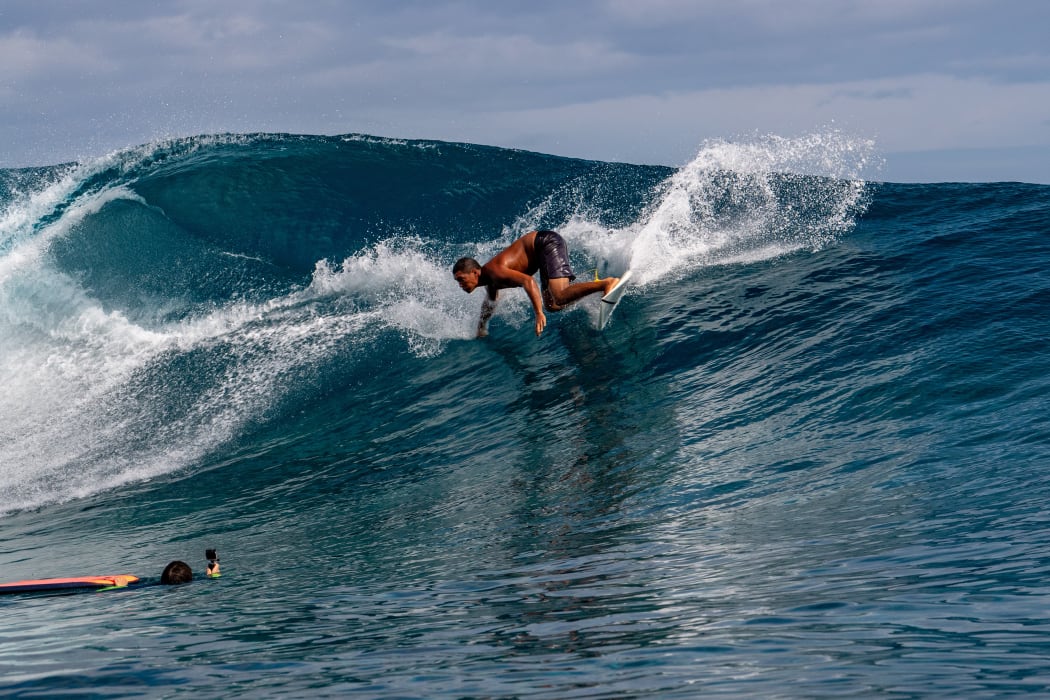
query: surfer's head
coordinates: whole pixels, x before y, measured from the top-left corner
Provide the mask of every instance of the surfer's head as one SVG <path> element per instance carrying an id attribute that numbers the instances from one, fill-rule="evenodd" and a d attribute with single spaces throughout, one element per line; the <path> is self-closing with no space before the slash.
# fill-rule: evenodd
<path id="1" fill-rule="evenodd" d="M 463 257 L 457 261 L 453 267 L 453 276 L 459 285 L 465 292 L 470 293 L 478 286 L 481 272 L 481 266 L 476 259 L 468 257 Z"/>
<path id="2" fill-rule="evenodd" d="M 193 574 L 191 568 L 185 562 L 175 560 L 169 563 L 165 568 L 161 577 L 161 583 L 165 585 L 171 585 L 180 584 L 192 581 Z"/>

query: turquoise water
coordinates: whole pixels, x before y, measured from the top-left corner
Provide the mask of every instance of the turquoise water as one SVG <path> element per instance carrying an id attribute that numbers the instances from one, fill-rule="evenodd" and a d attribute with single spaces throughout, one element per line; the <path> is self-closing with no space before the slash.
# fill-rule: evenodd
<path id="1" fill-rule="evenodd" d="M 0 580 L 130 572 L 153 582 L 172 558 L 191 562 L 200 580 L 181 587 L 146 586 L 115 592 L 0 597 L 0 691 L 7 697 L 635 697 L 991 697 L 1046 693 L 1050 684 L 1050 516 L 1047 325 L 1050 305 L 1050 187 L 1014 183 L 898 185 L 861 180 L 871 146 L 830 134 L 806 139 L 710 144 L 680 170 L 591 162 L 469 145 L 349 137 L 215 136 L 152 144 L 87 163 L 0 173 Z M 449 267 L 462 254 L 484 259 L 527 230 L 561 230 L 580 275 L 635 270 L 635 281 L 606 331 L 596 332 L 596 299 L 554 316 L 536 339 L 525 295 L 506 293 L 486 340 L 471 339 L 481 299 L 456 288 Z M 205 547 L 219 549 L 224 576 L 203 581 Z"/>

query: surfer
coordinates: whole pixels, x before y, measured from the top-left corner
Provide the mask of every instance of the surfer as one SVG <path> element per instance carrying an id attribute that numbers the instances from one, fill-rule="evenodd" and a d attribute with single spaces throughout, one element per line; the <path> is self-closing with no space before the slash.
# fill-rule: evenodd
<path id="1" fill-rule="evenodd" d="M 103 591 L 126 588 L 132 585 L 141 583 L 139 577 L 129 574 L 117 575 L 95 576 L 68 578 L 55 578 L 12 582 L 0 584 L 0 594 L 11 593 L 27 593 L 39 591 L 74 590 L 79 589 L 92 589 Z M 191 582 L 194 577 L 191 567 L 181 560 L 174 560 L 169 563 L 162 572 L 159 583 L 163 585 L 176 585 Z M 206 557 L 208 559 L 207 574 L 208 579 L 220 578 L 221 574 L 218 556 L 215 549 L 206 549 Z"/>
<path id="2" fill-rule="evenodd" d="M 453 267 L 453 275 L 462 290 L 470 294 L 480 285 L 487 289 L 478 325 L 477 337 L 487 336 L 487 325 L 495 310 L 499 289 L 523 287 L 531 302 L 536 316 L 535 331 L 538 337 L 546 326 L 546 318 L 542 310 L 557 312 L 583 297 L 597 292 L 608 293 L 616 284 L 619 278 L 609 277 L 589 282 L 571 283 L 575 278 L 570 264 L 565 240 L 555 231 L 543 230 L 526 233 L 483 266 L 471 257 L 460 258 Z M 540 272 L 542 287 L 537 287 L 533 274 Z"/>

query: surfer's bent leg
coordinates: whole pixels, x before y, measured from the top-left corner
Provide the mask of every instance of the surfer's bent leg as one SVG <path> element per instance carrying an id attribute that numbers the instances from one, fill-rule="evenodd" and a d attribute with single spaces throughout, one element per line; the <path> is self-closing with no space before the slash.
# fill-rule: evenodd
<path id="1" fill-rule="evenodd" d="M 598 292 L 607 293 L 617 282 L 618 278 L 605 278 L 601 280 L 572 284 L 575 277 L 570 263 L 565 241 L 556 231 L 537 231 L 534 245 L 541 259 L 540 270 L 544 304 L 548 311 L 557 311 L 585 296 Z"/>

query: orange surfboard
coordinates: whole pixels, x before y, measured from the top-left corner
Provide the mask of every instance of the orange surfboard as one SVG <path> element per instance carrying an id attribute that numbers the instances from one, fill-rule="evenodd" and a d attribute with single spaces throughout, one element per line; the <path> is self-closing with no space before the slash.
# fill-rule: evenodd
<path id="1" fill-rule="evenodd" d="M 28 580 L 0 584 L 0 594 L 55 590 L 66 590 L 90 588 L 98 589 L 111 588 L 122 588 L 139 581 L 139 578 L 133 575 L 126 574 L 122 575 L 114 575 Z"/>

